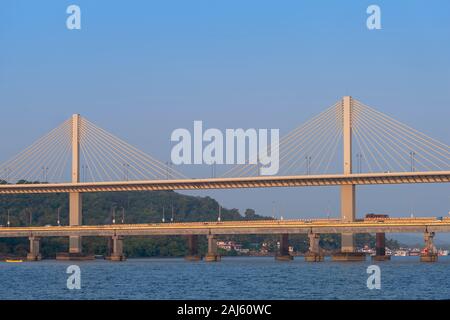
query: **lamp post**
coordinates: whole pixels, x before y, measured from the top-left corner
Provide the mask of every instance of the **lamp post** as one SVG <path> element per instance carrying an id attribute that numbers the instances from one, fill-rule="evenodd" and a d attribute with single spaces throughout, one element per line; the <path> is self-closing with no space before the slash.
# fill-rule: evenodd
<path id="1" fill-rule="evenodd" d="M 276 209 L 276 201 L 272 201 L 272 217 L 275 221 Z"/>
<path id="2" fill-rule="evenodd" d="M 214 161 L 211 166 L 211 178 L 216 178 L 216 162 Z"/>
<path id="3" fill-rule="evenodd" d="M 306 174 L 309 175 L 311 174 L 311 162 L 312 158 L 311 156 L 307 156 L 305 157 L 306 163 L 306 168 L 307 166 Z"/>
<path id="4" fill-rule="evenodd" d="M 88 165 L 83 165 L 81 166 L 82 176 L 82 181 L 85 182 L 86 182 L 87 173 L 88 167 Z"/>
<path id="5" fill-rule="evenodd" d="M 121 221 L 123 225 L 125 221 L 125 209 L 126 208 L 122 207 L 122 220 Z"/>
<path id="6" fill-rule="evenodd" d="M 129 171 L 130 165 L 126 163 L 123 163 L 124 176 L 124 180 L 127 181 L 129 180 Z"/>
<path id="7" fill-rule="evenodd" d="M 357 156 L 358 169 L 358 173 L 362 173 L 362 159 L 363 155 L 361 153 L 357 153 L 356 158 Z"/>
<path id="8" fill-rule="evenodd" d="M 29 226 L 33 225 L 32 224 L 32 210 L 28 208 L 26 210 L 29 214 Z"/>
<path id="9" fill-rule="evenodd" d="M 48 173 L 49 167 L 42 166 L 44 167 L 41 168 L 42 172 L 42 182 L 47 182 Z"/>
<path id="10" fill-rule="evenodd" d="M 170 179 L 172 173 L 171 172 L 171 167 L 172 163 L 171 161 L 167 161 L 166 164 L 166 179 L 169 180 L 169 177 Z"/>
<path id="11" fill-rule="evenodd" d="M 114 205 L 111 209 L 112 213 L 112 224 L 115 224 L 116 222 L 115 215 L 116 211 L 115 213 L 116 208 Z"/>
<path id="12" fill-rule="evenodd" d="M 415 172 L 415 159 L 416 153 L 413 151 L 410 152 L 411 162 L 411 172 Z"/>

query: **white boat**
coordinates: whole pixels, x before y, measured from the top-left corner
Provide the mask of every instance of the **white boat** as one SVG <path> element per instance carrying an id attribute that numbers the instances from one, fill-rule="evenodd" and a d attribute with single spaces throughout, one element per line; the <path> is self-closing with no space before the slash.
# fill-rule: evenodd
<path id="1" fill-rule="evenodd" d="M 397 250 L 396 252 L 395 250 L 394 256 L 399 257 L 404 257 L 408 256 L 408 251 L 404 250 Z"/>

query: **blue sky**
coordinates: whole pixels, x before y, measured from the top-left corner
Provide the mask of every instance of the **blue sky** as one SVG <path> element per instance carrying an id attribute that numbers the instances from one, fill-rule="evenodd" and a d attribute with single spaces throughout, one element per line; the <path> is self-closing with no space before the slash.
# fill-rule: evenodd
<path id="1" fill-rule="evenodd" d="M 34 1 L 4 0 L 0 6 L 0 147 L 0 163 L 10 157 L 74 113 L 80 113 L 95 123 L 163 161 L 167 161 L 170 153 L 170 133 L 177 128 L 191 128 L 193 120 L 203 120 L 207 127 L 226 128 L 280 128 L 281 134 L 288 132 L 346 95 L 350 95 L 449 145 L 450 89 L 450 1 L 434 1 L 228 1 Z M 274 201 L 278 214 L 287 217 L 325 216 L 328 206 L 333 216 L 338 214 L 339 188 L 293 189 L 201 192 L 218 198 L 227 207 L 254 208 L 261 214 L 271 215 Z M 385 212 L 395 215 L 445 215 L 450 209 L 449 185 L 361 187 L 358 194 L 358 212 Z M 370 31 L 366 28 L 366 8 L 371 4 L 380 5 L 382 12 L 382 30 Z M 82 13 L 82 30 L 66 30 L 66 7 L 71 4 L 80 5 Z M 197 175 L 208 175 L 210 168 L 195 168 Z"/>

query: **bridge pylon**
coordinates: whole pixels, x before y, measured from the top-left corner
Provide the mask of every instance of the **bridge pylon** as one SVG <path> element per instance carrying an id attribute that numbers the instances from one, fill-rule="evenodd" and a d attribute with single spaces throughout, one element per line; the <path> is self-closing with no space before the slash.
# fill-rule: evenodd
<path id="1" fill-rule="evenodd" d="M 353 101 L 351 96 L 345 96 L 342 101 L 343 115 L 343 162 L 344 166 L 343 170 L 344 175 L 348 175 L 352 174 L 352 123 Z M 356 215 L 356 208 L 355 195 L 356 189 L 355 185 L 343 185 L 341 188 L 341 219 L 345 222 L 351 222 L 355 221 Z M 342 233 L 341 252 L 355 252 L 355 243 L 354 234 L 350 233 Z"/>
<path id="2" fill-rule="evenodd" d="M 72 117 L 72 158 L 71 181 L 73 183 L 80 183 L 80 115 L 75 113 Z M 82 194 L 78 192 L 70 192 L 69 197 L 69 222 L 70 226 L 78 226 L 82 224 Z M 69 253 L 80 254 L 82 250 L 81 236 L 71 236 L 69 240 Z"/>
<path id="3" fill-rule="evenodd" d="M 353 98 L 350 96 L 345 96 L 342 100 L 343 124 L 343 175 L 350 175 L 353 173 L 352 158 L 352 147 L 353 107 Z M 356 219 L 356 184 L 341 185 L 341 218 L 343 222 L 354 222 Z M 333 259 L 340 261 L 358 261 L 366 258 L 356 253 L 355 238 L 355 234 L 351 233 L 341 233 L 341 252 Z"/>

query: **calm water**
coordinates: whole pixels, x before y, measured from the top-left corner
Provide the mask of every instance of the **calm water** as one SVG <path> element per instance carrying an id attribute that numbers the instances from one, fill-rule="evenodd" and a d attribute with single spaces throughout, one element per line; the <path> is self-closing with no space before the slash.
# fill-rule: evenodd
<path id="1" fill-rule="evenodd" d="M 417 257 L 397 257 L 390 262 L 378 263 L 382 271 L 382 290 L 368 291 L 366 284 L 368 276 L 366 270 L 371 263 L 333 263 L 329 261 L 318 264 L 304 263 L 300 257 L 290 263 L 275 262 L 273 258 L 224 258 L 222 262 L 215 264 L 185 262 L 181 259 L 143 259 L 129 260 L 123 263 L 114 263 L 101 260 L 73 263 L 48 260 L 39 262 L 18 264 L 0 263 L 0 299 L 167 299 L 301 299 L 450 299 L 450 257 L 445 257 L 435 264 L 420 264 Z M 66 268 L 72 264 L 77 264 L 81 269 L 81 290 L 68 290 L 66 286 L 67 277 Z"/>

